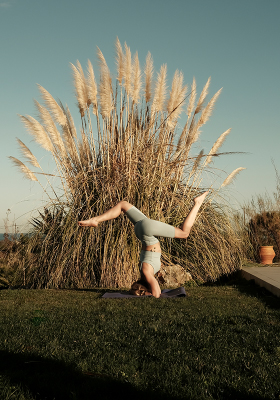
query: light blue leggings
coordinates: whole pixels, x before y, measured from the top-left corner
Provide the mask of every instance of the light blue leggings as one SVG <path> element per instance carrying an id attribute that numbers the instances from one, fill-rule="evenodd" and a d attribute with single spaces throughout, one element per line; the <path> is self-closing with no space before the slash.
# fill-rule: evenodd
<path id="1" fill-rule="evenodd" d="M 134 225 L 134 230 L 137 238 L 146 246 L 155 244 L 159 242 L 159 241 L 155 236 L 174 238 L 175 236 L 175 228 L 172 226 L 162 222 L 149 219 L 140 211 L 134 206 L 125 213 L 129 219 Z M 145 262 L 152 265 L 155 274 L 160 270 L 161 264 L 160 258 L 162 254 L 158 252 L 146 251 L 142 250 L 140 254 L 140 263 L 141 261 L 140 272 L 142 268 L 142 263 Z"/>

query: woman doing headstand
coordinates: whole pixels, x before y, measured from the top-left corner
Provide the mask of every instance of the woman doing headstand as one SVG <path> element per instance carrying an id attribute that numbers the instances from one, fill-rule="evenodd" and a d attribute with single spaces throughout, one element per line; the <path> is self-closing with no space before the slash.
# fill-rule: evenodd
<path id="1" fill-rule="evenodd" d="M 121 201 L 114 207 L 107 211 L 103 214 L 89 219 L 90 220 L 79 221 L 78 224 L 84 227 L 97 227 L 100 222 L 106 221 L 117 218 L 123 211 L 134 225 L 135 234 L 142 243 L 142 249 L 140 255 L 140 268 L 141 276 L 145 281 L 150 290 L 151 291 L 145 294 L 151 294 L 156 298 L 160 297 L 161 290 L 157 281 L 154 275 L 160 270 L 161 264 L 161 251 L 160 244 L 156 236 L 185 239 L 189 236 L 190 231 L 195 221 L 198 211 L 204 200 L 208 192 L 204 192 L 199 196 L 194 199 L 194 205 L 190 212 L 182 224 L 181 228 L 174 227 L 162 222 L 149 219 L 133 205 L 126 201 Z"/>

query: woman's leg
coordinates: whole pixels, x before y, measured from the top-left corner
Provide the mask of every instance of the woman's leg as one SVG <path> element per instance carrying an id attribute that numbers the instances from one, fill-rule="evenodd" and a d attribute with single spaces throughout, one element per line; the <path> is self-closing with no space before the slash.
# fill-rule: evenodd
<path id="1" fill-rule="evenodd" d="M 179 228 L 175 228 L 175 238 L 182 238 L 186 239 L 189 235 L 191 229 L 195 221 L 198 212 L 205 198 L 209 192 L 207 191 L 202 194 L 194 199 L 194 203 L 195 203 L 192 209 L 186 218 L 182 225 L 181 229 Z"/>
<path id="2" fill-rule="evenodd" d="M 127 212 L 133 205 L 126 201 L 121 201 L 115 206 L 103 214 L 99 216 L 94 217 L 87 220 L 82 221 L 78 221 L 79 226 L 90 226 L 97 227 L 99 223 L 105 221 L 117 218 L 121 213 L 122 212 Z"/>

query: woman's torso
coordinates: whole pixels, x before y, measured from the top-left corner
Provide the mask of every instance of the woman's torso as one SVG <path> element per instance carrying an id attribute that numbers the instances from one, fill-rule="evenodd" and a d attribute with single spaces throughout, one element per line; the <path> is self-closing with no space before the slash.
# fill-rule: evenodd
<path id="1" fill-rule="evenodd" d="M 142 244 L 142 250 L 144 251 L 148 251 L 159 252 L 160 254 L 161 250 L 160 244 L 158 241 L 157 243 L 152 245 L 148 245 Z"/>

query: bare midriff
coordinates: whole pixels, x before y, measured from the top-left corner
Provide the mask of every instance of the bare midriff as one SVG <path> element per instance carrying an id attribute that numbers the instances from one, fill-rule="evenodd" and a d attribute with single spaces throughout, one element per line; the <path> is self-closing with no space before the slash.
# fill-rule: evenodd
<path id="1" fill-rule="evenodd" d="M 150 251 L 157 252 L 161 253 L 161 249 L 160 244 L 158 241 L 156 244 L 150 245 L 144 245 L 143 243 L 142 247 L 142 250 L 145 251 Z"/>

